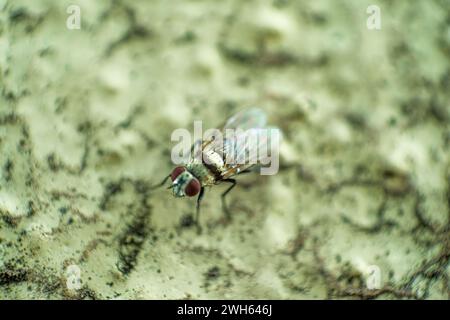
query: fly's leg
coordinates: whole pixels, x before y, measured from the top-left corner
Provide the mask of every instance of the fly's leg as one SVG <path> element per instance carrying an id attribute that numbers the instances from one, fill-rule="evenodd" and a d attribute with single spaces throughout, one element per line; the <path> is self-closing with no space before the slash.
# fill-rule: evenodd
<path id="1" fill-rule="evenodd" d="M 226 220 L 229 221 L 231 221 L 231 215 L 229 210 L 226 204 L 225 198 L 228 193 L 234 188 L 237 183 L 235 179 L 226 179 L 222 181 L 224 182 L 228 182 L 232 184 L 221 196 L 222 204 L 222 208 L 224 212 Z"/>
<path id="2" fill-rule="evenodd" d="M 165 177 L 162 182 L 154 186 L 150 187 L 150 190 L 152 190 L 162 187 L 167 181 L 170 177 L 170 175 L 169 175 Z"/>
<path id="3" fill-rule="evenodd" d="M 197 229 L 197 233 L 200 234 L 202 230 L 201 227 L 199 219 L 200 212 L 200 208 L 201 200 L 202 200 L 204 195 L 204 190 L 206 190 L 202 187 L 200 191 L 199 195 L 197 199 L 196 214 L 195 218 L 195 222 Z"/>

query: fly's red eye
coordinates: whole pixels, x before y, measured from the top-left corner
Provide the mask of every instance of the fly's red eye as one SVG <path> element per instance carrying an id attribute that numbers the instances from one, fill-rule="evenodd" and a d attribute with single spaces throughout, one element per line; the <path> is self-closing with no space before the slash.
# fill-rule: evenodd
<path id="1" fill-rule="evenodd" d="M 174 168 L 171 174 L 171 180 L 174 181 L 181 173 L 185 171 L 185 168 L 183 167 L 177 167 L 175 168 Z"/>
<path id="2" fill-rule="evenodd" d="M 194 178 L 188 184 L 185 189 L 185 194 L 190 197 L 194 196 L 199 193 L 199 192 L 201 188 L 200 182 L 198 180 Z"/>

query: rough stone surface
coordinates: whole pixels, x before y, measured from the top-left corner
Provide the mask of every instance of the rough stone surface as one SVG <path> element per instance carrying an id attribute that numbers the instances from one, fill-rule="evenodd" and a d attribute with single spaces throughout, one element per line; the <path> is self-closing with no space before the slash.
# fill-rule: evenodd
<path id="1" fill-rule="evenodd" d="M 448 1 L 377 1 L 382 13 L 382 30 L 376 31 L 366 29 L 367 7 L 374 1 L 240 1 L 182 1 L 0 0 L 0 299 L 103 299 L 266 298 L 270 299 L 333 298 L 450 298 L 450 159 L 450 18 Z M 271 177 L 244 175 L 228 198 L 234 219 L 224 225 L 220 202 L 221 185 L 206 191 L 202 214 L 203 234 L 197 235 L 190 216 L 195 210 L 195 199 L 176 199 L 165 189 L 153 191 L 149 188 L 170 172 L 171 131 L 182 126 L 192 130 L 193 120 L 204 120 L 205 126 L 215 127 L 239 109 L 256 105 L 267 110 L 270 120 L 284 131 L 280 173 Z M 66 29 L 67 7 L 77 3 L 81 9 L 81 30 Z M 371 290 L 368 281 L 379 270 L 381 284 Z"/>

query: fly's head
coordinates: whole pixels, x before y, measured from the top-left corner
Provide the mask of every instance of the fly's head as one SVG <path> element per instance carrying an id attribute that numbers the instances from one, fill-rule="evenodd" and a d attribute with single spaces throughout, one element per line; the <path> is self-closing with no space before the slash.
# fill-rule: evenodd
<path id="1" fill-rule="evenodd" d="M 173 193 L 175 197 L 182 197 L 186 196 L 191 197 L 197 195 L 201 189 L 201 185 L 197 178 L 196 178 L 184 167 L 177 167 L 172 171 L 171 176 L 172 184 L 171 188 L 173 189 Z"/>

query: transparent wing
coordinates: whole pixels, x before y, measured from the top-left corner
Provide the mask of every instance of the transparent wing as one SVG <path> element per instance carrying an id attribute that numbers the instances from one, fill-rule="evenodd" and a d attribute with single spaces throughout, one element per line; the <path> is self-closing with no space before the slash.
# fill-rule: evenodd
<path id="1" fill-rule="evenodd" d="M 264 111 L 260 109 L 256 108 L 252 108 L 241 111 L 228 119 L 223 129 L 240 129 L 245 130 L 253 128 L 261 128 L 265 126 L 267 121 L 267 117 Z"/>
<path id="2" fill-rule="evenodd" d="M 250 108 L 241 111 L 229 118 L 226 122 L 221 131 L 212 132 L 205 135 L 203 142 L 202 149 L 206 151 L 212 150 L 217 152 L 226 153 L 225 148 L 227 142 L 220 139 L 215 139 L 216 136 L 220 136 L 224 137 L 227 130 L 240 130 L 244 131 L 249 129 L 258 128 L 262 128 L 266 125 L 267 117 L 264 111 L 258 108 Z"/>
<path id="3" fill-rule="evenodd" d="M 257 165 L 265 165 L 271 156 L 271 148 L 273 137 L 276 136 L 276 143 L 280 142 L 281 132 L 278 128 L 266 127 L 267 117 L 262 109 L 252 108 L 239 112 L 227 120 L 222 130 L 213 131 L 206 135 L 197 153 L 197 157 L 203 153 L 216 153 L 222 156 L 224 163 L 222 174 L 222 178 L 225 179 L 249 169 Z"/>
<path id="4" fill-rule="evenodd" d="M 279 148 L 278 147 L 281 140 L 281 133 L 280 129 L 272 127 L 266 128 L 253 128 L 233 136 L 225 140 L 223 149 L 225 161 L 225 168 L 222 174 L 223 179 L 225 179 L 250 169 L 257 165 L 267 165 L 271 162 L 273 147 Z"/>

